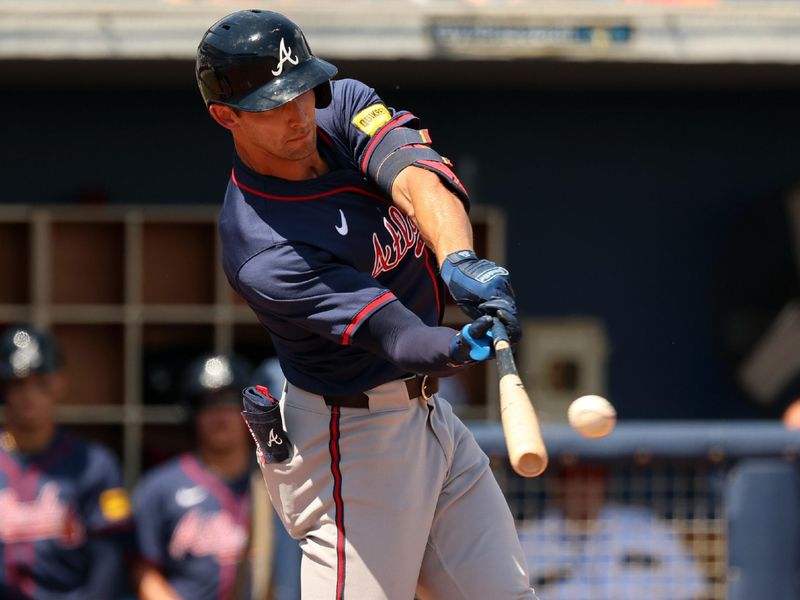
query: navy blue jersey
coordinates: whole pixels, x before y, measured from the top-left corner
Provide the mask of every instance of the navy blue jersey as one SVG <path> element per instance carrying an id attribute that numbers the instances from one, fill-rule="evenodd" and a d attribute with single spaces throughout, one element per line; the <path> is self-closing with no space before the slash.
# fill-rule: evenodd
<path id="1" fill-rule="evenodd" d="M 412 114 L 387 108 L 372 89 L 354 80 L 332 81 L 333 100 L 327 108 L 317 110 L 317 142 L 320 153 L 330 169 L 325 175 L 300 182 L 259 175 L 236 158 L 219 221 L 225 271 L 231 285 L 247 302 L 270 333 L 286 377 L 293 384 L 318 394 L 341 394 L 362 391 L 407 374 L 390 362 L 350 343 L 357 329 L 368 317 L 387 303 L 399 301 L 429 326 L 439 325 L 443 309 L 443 290 L 435 257 L 424 243 L 416 226 L 366 177 L 362 158 L 376 138 L 392 127 L 417 123 Z"/>
<path id="2" fill-rule="evenodd" d="M 130 505 L 122 484 L 119 466 L 111 452 L 101 446 L 60 431 L 45 451 L 34 456 L 17 453 L 8 434 L 0 434 L 0 554 L 3 558 L 0 573 L 0 598 L 29 598 L 82 600 L 89 597 L 112 598 L 116 591 L 112 589 L 86 591 L 93 563 L 89 545 L 99 538 L 112 538 L 114 533 L 130 527 Z M 119 584 L 119 577 L 115 577 L 114 588 Z M 119 547 L 120 558 L 123 550 Z"/>
<path id="3" fill-rule="evenodd" d="M 231 598 L 236 584 L 236 575 L 239 564 L 245 557 L 250 523 L 249 472 L 238 481 L 227 482 L 208 470 L 196 455 L 187 453 L 152 470 L 143 477 L 134 494 L 134 517 L 138 554 L 141 559 L 156 566 L 180 596 L 188 600 L 217 600 Z"/>

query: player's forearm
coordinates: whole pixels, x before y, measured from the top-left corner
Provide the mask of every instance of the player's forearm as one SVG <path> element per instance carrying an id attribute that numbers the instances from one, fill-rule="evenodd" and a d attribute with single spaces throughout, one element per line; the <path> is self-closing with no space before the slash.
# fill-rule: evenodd
<path id="1" fill-rule="evenodd" d="M 462 201 L 446 187 L 437 174 L 418 167 L 409 166 L 400 173 L 395 180 L 392 190 L 394 203 L 413 219 L 426 243 L 432 248 L 436 255 L 440 266 L 448 254 L 473 247 L 472 228 Z"/>
<path id="2" fill-rule="evenodd" d="M 140 600 L 181 600 L 181 598 L 168 582 L 158 569 L 151 565 L 143 562 L 139 562 L 133 568 L 133 578 L 135 587 Z"/>

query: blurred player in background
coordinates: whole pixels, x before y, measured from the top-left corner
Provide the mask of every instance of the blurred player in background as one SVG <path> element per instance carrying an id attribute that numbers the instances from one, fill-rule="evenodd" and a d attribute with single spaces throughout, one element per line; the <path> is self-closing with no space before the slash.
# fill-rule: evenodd
<path id="1" fill-rule="evenodd" d="M 238 358 L 222 355 L 206 355 L 198 358 L 187 368 L 182 378 L 182 399 L 192 414 L 197 448 L 147 472 L 134 492 L 134 515 L 138 557 L 133 570 L 134 583 L 141 600 L 238 600 L 243 599 L 266 600 L 268 589 L 253 590 L 247 553 L 251 543 L 251 475 L 254 471 L 252 443 L 241 416 L 241 390 L 249 384 L 250 368 Z"/>
<path id="2" fill-rule="evenodd" d="M 219 224 L 226 276 L 270 333 L 289 385 L 281 402 L 264 389 L 247 388 L 244 413 L 258 443 L 257 452 L 271 498 L 290 534 L 301 541 L 303 598 L 411 599 L 415 592 L 424 599 L 533 599 L 513 520 L 484 453 L 448 403 L 437 395 L 437 380 L 491 355 L 489 332 L 495 317 L 504 323 L 513 342 L 521 334 L 508 272 L 474 253 L 467 192 L 413 114 L 388 108 L 371 88 L 355 80 L 331 81 L 337 68 L 313 55 L 300 28 L 280 13 L 248 9 L 225 17 L 206 32 L 198 48 L 197 76 L 201 94 L 216 122 L 230 131 L 237 151 Z M 444 305 L 445 285 L 472 321 L 460 331 L 440 326 Z"/>
<path id="3" fill-rule="evenodd" d="M 118 462 L 109 450 L 95 443 L 84 441 L 56 426 L 56 406 L 66 393 L 66 382 L 60 371 L 59 351 L 53 337 L 28 325 L 6 328 L 0 335 L 0 374 L 2 403 L 5 411 L 5 427 L 0 434 L 0 553 L 3 563 L 0 573 L 0 599 L 15 599 L 103 600 L 116 598 L 125 575 L 124 550 L 120 534 L 130 529 L 130 504 L 122 483 Z"/>
<path id="4" fill-rule="evenodd" d="M 532 582 L 547 600 L 700 600 L 706 597 L 707 585 L 698 566 L 676 531 L 646 508 L 607 501 L 608 469 L 600 465 L 577 465 L 563 468 L 555 474 L 554 505 L 548 508 L 542 518 L 532 520 L 521 527 L 520 538 L 530 566 Z"/>

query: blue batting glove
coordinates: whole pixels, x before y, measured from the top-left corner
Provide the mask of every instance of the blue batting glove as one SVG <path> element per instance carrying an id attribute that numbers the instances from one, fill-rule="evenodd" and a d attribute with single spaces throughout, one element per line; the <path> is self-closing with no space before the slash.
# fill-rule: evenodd
<path id="1" fill-rule="evenodd" d="M 493 318 L 487 315 L 478 318 L 472 323 L 466 325 L 451 338 L 449 355 L 455 365 L 459 365 L 477 361 L 483 361 L 494 355 L 494 349 L 492 343 L 492 330 Z"/>
<path id="2" fill-rule="evenodd" d="M 522 336 L 522 332 L 514 302 L 503 298 L 497 297 L 483 303 L 479 307 L 484 314 L 488 314 L 501 321 L 507 330 L 509 341 L 513 347 L 519 342 Z"/>
<path id="3" fill-rule="evenodd" d="M 512 345 L 521 339 L 521 329 L 519 325 L 514 295 L 509 279 L 509 274 L 507 270 L 486 259 L 479 259 L 472 250 L 463 250 L 448 255 L 442 265 L 441 274 L 444 281 L 457 304 L 466 314 L 473 318 L 483 315 L 491 315 L 501 320 L 506 325 Z"/>

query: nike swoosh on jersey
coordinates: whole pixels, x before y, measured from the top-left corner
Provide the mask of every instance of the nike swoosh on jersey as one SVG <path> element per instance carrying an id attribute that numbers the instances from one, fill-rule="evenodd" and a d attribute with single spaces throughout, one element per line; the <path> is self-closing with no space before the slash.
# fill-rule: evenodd
<path id="1" fill-rule="evenodd" d="M 335 228 L 338 233 L 343 236 L 347 235 L 348 231 L 348 227 L 347 222 L 342 209 L 339 209 L 341 220 L 341 225 L 337 225 Z"/>
<path id="2" fill-rule="evenodd" d="M 200 503 L 207 497 L 208 493 L 205 489 L 198 485 L 193 487 L 179 489 L 175 494 L 175 500 L 178 505 L 187 508 Z"/>

